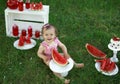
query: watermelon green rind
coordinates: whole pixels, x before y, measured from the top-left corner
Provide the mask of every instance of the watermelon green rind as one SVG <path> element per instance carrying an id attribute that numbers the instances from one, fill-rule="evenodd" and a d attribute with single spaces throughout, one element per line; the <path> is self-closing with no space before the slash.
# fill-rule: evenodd
<path id="1" fill-rule="evenodd" d="M 85 45 L 85 46 L 89 54 L 90 54 L 94 57 L 99 58 L 105 58 L 107 55 L 103 52 L 94 46 L 88 43 Z M 95 51 L 96 51 L 96 52 L 95 53 Z"/>
<path id="2" fill-rule="evenodd" d="M 52 57 L 54 62 L 60 66 L 66 66 L 68 63 L 67 59 L 65 58 L 59 53 L 55 50 L 53 48 L 52 53 Z"/>

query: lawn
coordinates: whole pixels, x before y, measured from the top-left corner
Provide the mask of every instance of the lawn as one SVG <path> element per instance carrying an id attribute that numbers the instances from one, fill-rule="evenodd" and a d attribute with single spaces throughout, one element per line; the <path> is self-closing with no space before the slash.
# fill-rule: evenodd
<path id="1" fill-rule="evenodd" d="M 65 78 L 69 78 L 71 79 L 71 83 L 69 84 L 120 84 L 120 72 L 117 74 L 113 76 L 106 76 L 102 74 L 95 69 L 95 64 L 94 60 L 95 58 L 90 55 L 87 51 L 85 47 L 85 43 L 89 43 L 95 46 L 107 54 L 107 57 L 112 57 L 112 51 L 108 49 L 108 47 L 107 46 L 113 36 L 117 36 L 120 37 L 120 0 L 64 0 L 41 0 L 43 4 L 48 5 L 50 6 L 49 21 L 49 23 L 55 25 L 58 30 L 59 34 L 59 39 L 67 46 L 69 54 L 70 54 L 73 59 L 77 62 L 82 62 L 86 65 L 85 66 L 84 68 L 80 69 L 73 68 L 69 73 L 69 75 Z M 13 47 L 13 42 L 19 38 L 6 37 L 6 33 L 5 22 L 4 11 L 6 7 L 6 1 L 8 0 L 0 0 L 0 11 L 1 9 L 0 18 L 0 24 L 0 56 L 0 84 L 63 84 L 61 80 L 54 76 L 50 69 L 48 68 L 36 54 L 41 40 L 34 40 L 38 43 L 37 44 L 33 49 L 22 51 L 24 50 L 19 50 Z M 120 62 L 117 63 L 118 68 L 120 68 Z M 35 2 L 39 2 L 39 0 L 30 0 Z M 120 61 L 120 53 L 118 53 L 118 58 Z"/>

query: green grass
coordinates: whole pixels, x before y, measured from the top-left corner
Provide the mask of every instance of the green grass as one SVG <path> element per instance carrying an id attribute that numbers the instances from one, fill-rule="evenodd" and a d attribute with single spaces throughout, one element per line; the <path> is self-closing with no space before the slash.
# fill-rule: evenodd
<path id="1" fill-rule="evenodd" d="M 68 76 L 66 77 L 71 79 L 71 83 L 69 84 L 119 84 L 120 82 L 120 71 L 117 75 L 111 76 L 107 76 L 103 75 L 96 70 L 94 64 L 95 64 L 94 59 L 86 50 L 85 48 L 85 44 L 88 43 L 92 44 L 100 49 L 107 54 L 107 58 L 112 56 L 112 51 L 108 49 L 107 45 L 112 37 L 116 36 L 120 37 L 120 0 L 67 0 L 40 0 L 44 3 L 42 4 L 50 5 L 50 9 L 49 20 L 50 23 L 56 26 L 59 32 L 59 39 L 66 45 L 71 56 L 76 62 L 83 62 L 86 66 L 82 69 L 78 69 L 74 68 L 70 71 Z M 37 51 L 39 46 L 40 40 L 36 40 L 37 44 L 33 49 L 28 50 L 24 51 L 18 50 L 13 47 L 13 42 L 18 39 L 14 38 L 11 38 L 6 36 L 5 22 L 4 17 L 4 11 L 6 7 L 6 0 L 0 0 L 0 10 L 2 11 L 0 14 L 0 67 L 0 84 L 62 84 L 62 83 L 58 78 L 54 76 L 50 70 L 42 61 L 42 60 L 37 57 Z M 120 62 L 118 62 L 117 65 L 120 69 Z M 39 2 L 39 0 L 30 0 L 35 2 Z M 118 57 L 120 61 L 120 53 L 118 53 Z"/>

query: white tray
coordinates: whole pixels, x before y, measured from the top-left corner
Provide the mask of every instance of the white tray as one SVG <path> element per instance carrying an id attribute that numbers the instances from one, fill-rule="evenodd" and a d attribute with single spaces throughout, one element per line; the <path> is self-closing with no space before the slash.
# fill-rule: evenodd
<path id="1" fill-rule="evenodd" d="M 18 42 L 19 40 L 20 39 L 16 40 L 13 44 L 14 47 L 21 50 L 27 50 L 32 48 L 35 47 L 36 43 L 36 41 L 32 39 L 31 38 L 31 43 L 30 44 L 26 44 L 25 42 L 24 46 L 18 46 Z"/>
<path id="2" fill-rule="evenodd" d="M 100 69 L 100 62 L 96 62 L 95 64 L 95 68 L 96 68 L 98 72 L 100 72 L 105 75 L 110 76 L 116 75 L 117 74 L 119 70 L 116 64 L 116 67 L 113 71 L 109 72 L 105 72 Z"/>
<path id="3" fill-rule="evenodd" d="M 49 64 L 51 70 L 58 73 L 64 73 L 70 71 L 73 67 L 74 63 L 72 59 L 70 58 L 69 57 L 68 62 L 70 63 L 65 66 L 60 66 L 56 64 L 52 59 Z"/>

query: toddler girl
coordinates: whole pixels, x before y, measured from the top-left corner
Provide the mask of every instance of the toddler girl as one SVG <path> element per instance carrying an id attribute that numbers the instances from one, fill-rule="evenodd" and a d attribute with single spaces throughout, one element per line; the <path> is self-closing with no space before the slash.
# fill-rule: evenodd
<path id="1" fill-rule="evenodd" d="M 57 35 L 57 31 L 55 27 L 53 25 L 49 24 L 45 24 L 42 28 L 42 31 L 41 31 L 44 41 L 40 44 L 37 54 L 42 60 L 43 58 L 43 62 L 48 66 L 49 66 L 49 63 L 52 58 L 51 54 L 51 50 L 54 48 L 56 51 L 58 46 L 59 47 L 60 47 L 63 53 L 64 57 L 68 59 L 69 57 L 70 59 L 70 55 L 68 54 L 66 46 L 58 39 Z M 70 81 L 70 79 L 66 79 L 64 78 L 58 73 L 53 72 L 55 75 L 61 79 L 64 79 L 65 84 L 68 84 Z M 75 67 L 80 68 L 84 66 L 84 64 L 83 63 L 79 64 L 81 63 L 76 63 L 74 62 Z"/>

